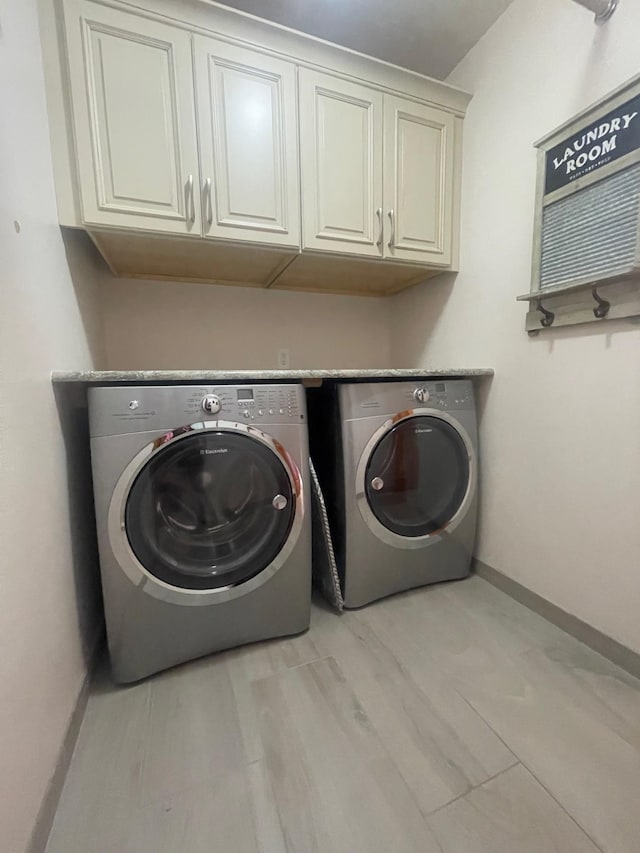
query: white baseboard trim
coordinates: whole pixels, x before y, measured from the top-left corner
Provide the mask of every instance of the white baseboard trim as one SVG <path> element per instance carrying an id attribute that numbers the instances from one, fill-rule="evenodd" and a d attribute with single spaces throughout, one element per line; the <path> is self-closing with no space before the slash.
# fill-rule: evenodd
<path id="1" fill-rule="evenodd" d="M 511 597 L 557 626 L 635 677 L 640 678 L 640 654 L 622 644 L 547 600 L 490 566 L 474 558 L 473 569 L 478 575 Z"/>
<path id="2" fill-rule="evenodd" d="M 75 704 L 70 716 L 67 728 L 59 753 L 55 768 L 46 789 L 27 848 L 26 853 L 45 853 L 48 840 L 66 777 L 71 761 L 82 722 L 84 718 L 94 671 L 103 646 L 104 634 L 101 630 L 95 642 L 93 652 L 90 657 L 86 674 Z"/>

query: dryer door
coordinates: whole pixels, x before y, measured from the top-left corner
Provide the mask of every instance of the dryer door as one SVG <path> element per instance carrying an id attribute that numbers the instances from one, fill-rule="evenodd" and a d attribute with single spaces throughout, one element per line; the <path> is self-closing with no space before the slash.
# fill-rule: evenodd
<path id="1" fill-rule="evenodd" d="M 272 566 L 288 541 L 296 513 L 296 486 L 275 447 L 249 433 L 214 428 L 195 430 L 158 447 L 138 472 L 129 490 L 124 507 L 124 526 L 130 547 L 138 562 L 147 573 L 171 586 L 189 590 L 214 590 L 242 584 Z"/>
<path id="2" fill-rule="evenodd" d="M 470 444 L 448 419 L 433 415 L 415 415 L 406 418 L 389 427 L 373 446 L 364 470 L 364 494 L 367 504 L 376 520 L 386 530 L 400 537 L 426 537 L 447 527 L 460 511 L 470 488 Z"/>

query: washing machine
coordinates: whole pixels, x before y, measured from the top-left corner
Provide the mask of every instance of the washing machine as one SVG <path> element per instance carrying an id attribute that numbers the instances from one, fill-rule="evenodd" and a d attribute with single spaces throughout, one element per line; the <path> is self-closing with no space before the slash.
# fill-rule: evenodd
<path id="1" fill-rule="evenodd" d="M 336 383 L 309 390 L 309 408 L 312 457 L 325 498 L 345 607 L 356 608 L 385 596 L 425 584 L 465 577 L 469 573 L 476 530 L 478 471 L 476 416 L 472 383 L 463 379 L 426 380 L 420 381 L 392 381 L 372 383 Z"/>
<path id="2" fill-rule="evenodd" d="M 311 578 L 310 518 L 307 509 L 308 469 L 307 414 L 303 387 L 295 385 L 236 385 L 97 387 L 89 389 L 89 411 L 95 504 L 108 643 L 115 682 L 132 682 L 163 669 L 212 652 L 263 639 L 302 632 L 309 626 Z"/>

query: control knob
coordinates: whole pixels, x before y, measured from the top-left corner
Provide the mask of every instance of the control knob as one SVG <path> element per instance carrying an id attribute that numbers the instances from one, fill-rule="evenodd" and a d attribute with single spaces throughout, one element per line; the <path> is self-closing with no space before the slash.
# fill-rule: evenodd
<path id="1" fill-rule="evenodd" d="M 202 408 L 208 415 L 213 415 L 218 413 L 222 407 L 222 404 L 218 396 L 213 394 L 208 394 L 203 397 L 201 404 Z"/>
<path id="2" fill-rule="evenodd" d="M 413 396 L 416 402 L 422 404 L 426 403 L 429 399 L 430 395 L 428 389 L 425 387 L 420 387 L 414 390 Z"/>

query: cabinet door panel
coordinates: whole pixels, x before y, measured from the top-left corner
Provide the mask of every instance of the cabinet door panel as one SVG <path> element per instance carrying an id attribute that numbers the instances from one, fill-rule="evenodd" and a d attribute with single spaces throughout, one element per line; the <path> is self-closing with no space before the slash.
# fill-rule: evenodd
<path id="1" fill-rule="evenodd" d="M 178 233 L 200 232 L 199 200 L 190 193 L 192 183 L 197 184 L 197 151 L 190 37 L 184 31 L 89 2 L 80 5 L 82 42 L 69 38 L 70 65 L 83 217 L 86 223 L 117 226 Z"/>
<path id="2" fill-rule="evenodd" d="M 300 75 L 301 152 L 303 197 L 303 231 L 305 247 L 361 254 L 381 257 L 381 219 L 377 211 L 382 207 L 382 94 L 372 89 L 301 68 Z"/>
<path id="3" fill-rule="evenodd" d="M 385 96 L 385 164 L 384 179 L 385 213 L 392 228 L 385 246 L 385 256 L 425 263 L 447 265 L 451 263 L 454 132 L 454 118 L 450 114 L 422 105 L 391 96 Z"/>
<path id="4" fill-rule="evenodd" d="M 211 181 L 210 190 L 204 184 L 205 234 L 211 236 L 299 246 L 299 193 L 295 82 L 295 66 L 289 62 L 212 39 L 196 37 L 195 46 L 201 151 L 203 179 Z"/>

